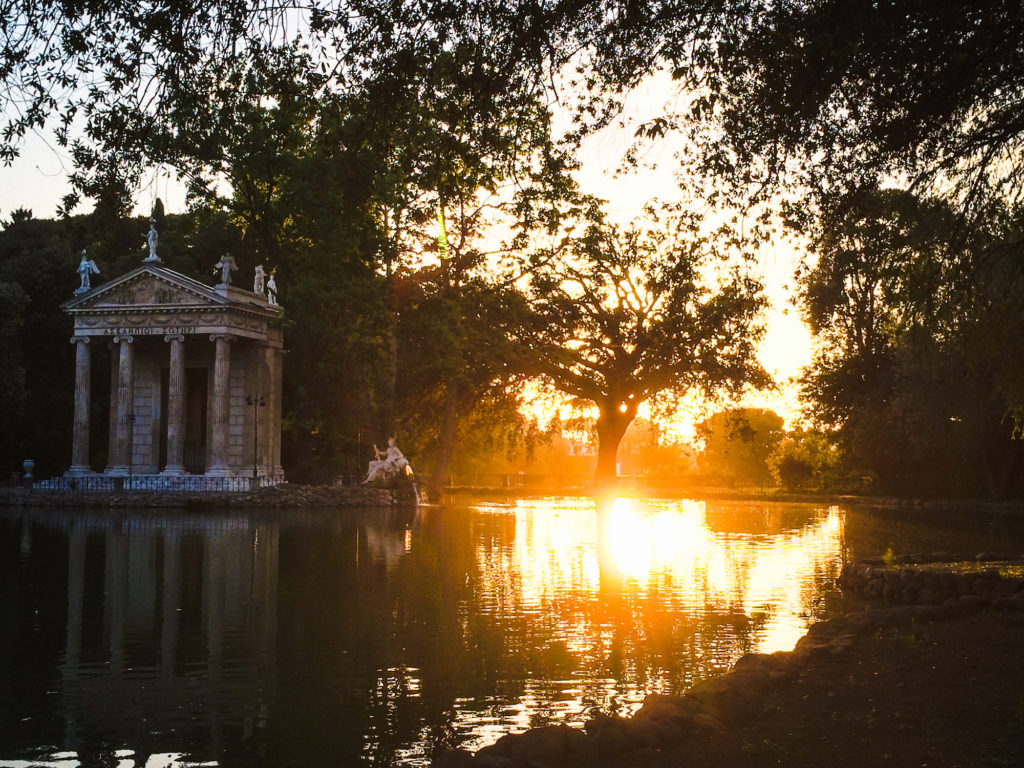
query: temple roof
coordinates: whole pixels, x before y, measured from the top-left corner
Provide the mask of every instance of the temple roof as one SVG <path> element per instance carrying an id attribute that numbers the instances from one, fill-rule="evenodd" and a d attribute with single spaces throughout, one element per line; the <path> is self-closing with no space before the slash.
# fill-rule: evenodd
<path id="1" fill-rule="evenodd" d="M 284 311 L 261 294 L 232 286 L 211 286 L 162 266 L 150 263 L 141 266 L 121 276 L 76 296 L 62 305 L 65 311 L 74 318 L 76 335 L 105 335 L 141 333 L 178 332 L 198 334 L 207 333 L 226 333 L 257 338 L 266 337 L 270 328 L 279 326 Z"/>

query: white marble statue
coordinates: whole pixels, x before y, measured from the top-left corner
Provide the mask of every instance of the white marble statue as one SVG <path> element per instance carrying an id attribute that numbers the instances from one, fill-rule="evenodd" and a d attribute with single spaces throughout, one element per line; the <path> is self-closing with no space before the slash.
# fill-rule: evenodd
<path id="1" fill-rule="evenodd" d="M 160 260 L 157 252 L 158 234 L 155 225 L 155 219 L 150 219 L 150 228 L 147 236 L 147 240 L 149 251 L 149 256 L 143 260 L 146 262 L 159 262 Z"/>
<path id="2" fill-rule="evenodd" d="M 367 476 L 364 483 L 369 483 L 376 480 L 388 481 L 411 472 L 408 461 L 396 444 L 394 436 L 388 439 L 388 448 L 384 451 L 380 451 L 374 444 L 374 450 L 376 458 L 369 463 Z"/>
<path id="3" fill-rule="evenodd" d="M 266 274 L 262 265 L 258 265 L 255 267 L 253 292 L 259 294 L 263 294 L 265 290 L 265 282 Z"/>
<path id="4" fill-rule="evenodd" d="M 88 258 L 85 250 L 83 249 L 80 263 L 77 270 L 81 280 L 81 284 L 74 294 L 80 294 L 91 290 L 90 274 L 100 274 L 100 271 L 94 261 Z"/>
<path id="5" fill-rule="evenodd" d="M 272 305 L 277 305 L 277 288 L 275 276 L 276 274 L 276 269 L 271 271 L 266 287 L 268 302 Z"/>
<path id="6" fill-rule="evenodd" d="M 214 275 L 219 269 L 221 276 L 221 281 L 220 285 L 226 286 L 231 284 L 231 271 L 238 269 L 235 261 L 230 254 L 224 254 L 214 268 Z"/>

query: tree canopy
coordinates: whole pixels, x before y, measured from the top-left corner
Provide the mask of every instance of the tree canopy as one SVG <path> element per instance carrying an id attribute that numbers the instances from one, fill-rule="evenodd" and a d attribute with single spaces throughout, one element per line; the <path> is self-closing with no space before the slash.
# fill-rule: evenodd
<path id="1" fill-rule="evenodd" d="M 1013 439 L 1024 383 L 1013 349 L 1024 332 L 1024 286 L 1017 256 L 1022 231 L 1019 211 L 991 209 L 985 220 L 966 227 L 949 204 L 898 190 L 875 191 L 862 193 L 843 216 L 822 218 L 812 245 L 819 257 L 816 265 L 803 273 L 800 282 L 807 319 L 820 340 L 813 364 L 803 381 L 810 410 L 820 422 L 839 431 L 851 459 L 877 474 L 884 488 L 891 491 L 1004 494 L 1013 493 L 1022 459 L 1021 442 Z"/>
<path id="2" fill-rule="evenodd" d="M 718 234 L 701 234 L 701 216 L 677 210 L 661 219 L 652 209 L 643 222 L 624 229 L 601 220 L 592 221 L 530 278 L 531 304 L 536 317 L 527 337 L 535 371 L 565 394 L 598 407 L 598 478 L 614 477 L 617 447 L 642 402 L 655 399 L 668 408 L 691 391 L 711 395 L 721 391 L 740 392 L 745 385 L 767 384 L 767 376 L 754 359 L 764 303 L 759 284 L 736 262 L 729 263 L 729 250 Z"/>
<path id="3" fill-rule="evenodd" d="M 748 483 L 768 484 L 770 470 L 768 459 L 783 438 L 783 419 L 773 411 L 756 408 L 731 408 L 714 414 L 697 425 L 696 431 L 704 446 L 697 463 L 705 473 L 726 475 Z"/>

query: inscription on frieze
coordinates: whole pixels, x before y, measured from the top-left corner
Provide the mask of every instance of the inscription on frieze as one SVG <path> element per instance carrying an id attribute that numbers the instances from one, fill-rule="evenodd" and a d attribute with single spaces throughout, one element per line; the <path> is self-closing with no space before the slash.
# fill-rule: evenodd
<path id="1" fill-rule="evenodd" d="M 219 315 L 185 315 L 173 318 L 167 315 L 161 315 L 154 318 L 142 316 L 111 318 L 80 318 L 76 326 L 93 328 L 98 335 L 151 336 L 178 333 L 196 333 L 198 328 L 202 328 L 204 333 L 209 331 L 210 325 L 241 332 L 265 332 L 265 326 L 257 320 Z"/>
<path id="2" fill-rule="evenodd" d="M 162 335 L 188 332 L 192 329 L 180 326 L 132 326 L 130 327 L 108 328 L 102 331 L 102 335 L 135 336 Z"/>

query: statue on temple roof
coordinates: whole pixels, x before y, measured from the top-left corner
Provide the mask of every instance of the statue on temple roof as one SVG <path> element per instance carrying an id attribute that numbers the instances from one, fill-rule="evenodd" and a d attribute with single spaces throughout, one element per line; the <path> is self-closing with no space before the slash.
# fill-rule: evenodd
<path id="1" fill-rule="evenodd" d="M 277 288 L 275 276 L 276 276 L 276 269 L 271 271 L 269 279 L 266 285 L 268 302 L 272 305 L 277 305 Z"/>
<path id="2" fill-rule="evenodd" d="M 77 270 L 81 280 L 80 286 L 75 291 L 75 295 L 80 294 L 91 290 L 90 274 L 100 274 L 100 271 L 94 261 L 88 258 L 86 251 L 83 248 L 80 263 Z"/>
<path id="3" fill-rule="evenodd" d="M 144 262 L 151 263 L 160 261 L 157 251 L 158 235 L 155 224 L 156 224 L 155 219 L 151 218 L 149 231 L 147 236 L 147 240 L 149 251 L 149 256 L 144 259 Z"/>
<path id="4" fill-rule="evenodd" d="M 221 276 L 221 280 L 220 285 L 227 286 L 231 284 L 231 271 L 237 269 L 237 265 L 230 253 L 226 253 L 221 258 L 216 265 L 214 269 L 214 275 L 219 269 Z"/>

